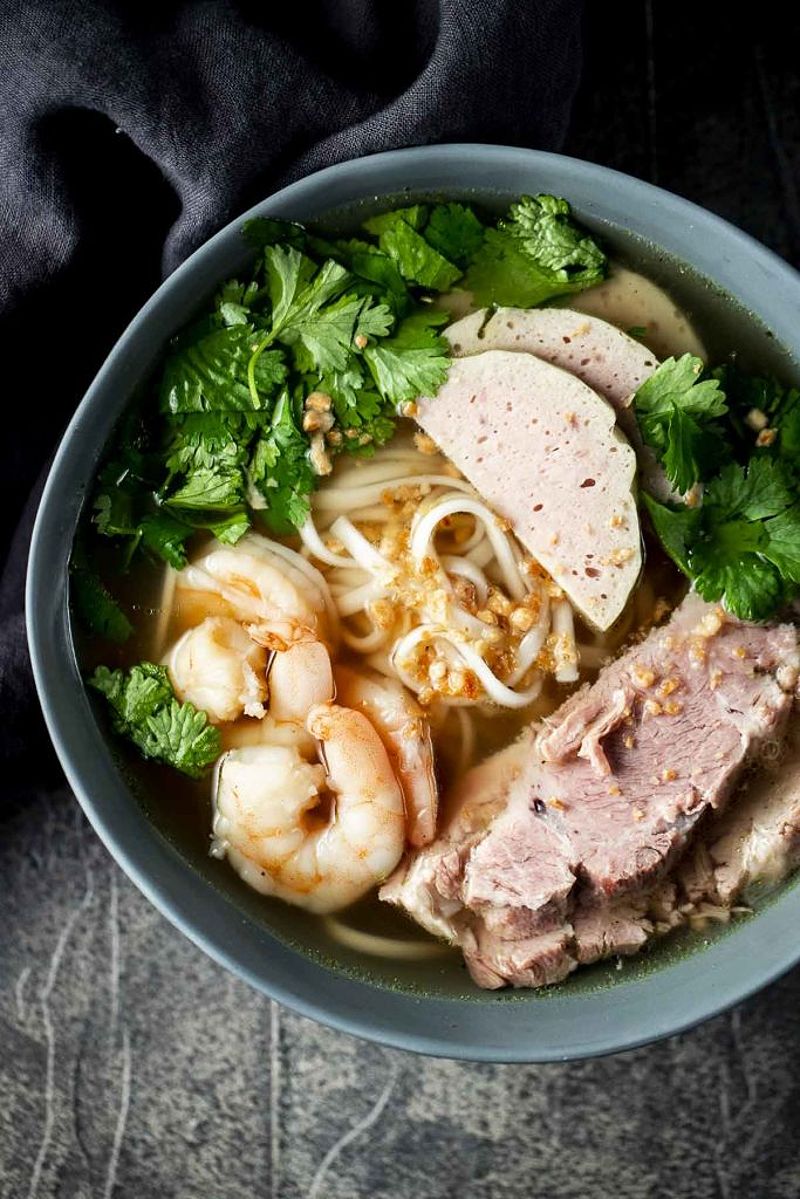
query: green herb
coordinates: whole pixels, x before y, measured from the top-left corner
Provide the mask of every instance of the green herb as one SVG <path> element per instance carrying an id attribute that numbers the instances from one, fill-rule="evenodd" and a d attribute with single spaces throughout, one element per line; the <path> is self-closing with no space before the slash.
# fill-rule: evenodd
<path id="1" fill-rule="evenodd" d="M 774 378 L 749 375 L 731 364 L 716 368 L 711 373 L 725 392 L 729 407 L 730 432 L 734 455 L 740 460 L 747 460 L 752 453 L 780 459 L 794 472 L 800 474 L 800 388 L 785 386 Z"/>
<path id="2" fill-rule="evenodd" d="M 438 328 L 448 320 L 447 314 L 433 309 L 413 314 L 401 323 L 395 336 L 365 350 L 364 355 L 378 391 L 389 402 L 396 404 L 422 396 L 434 394 L 446 377 L 449 364 L 446 341 L 436 332 Z"/>
<path id="3" fill-rule="evenodd" d="M 288 393 L 283 392 L 276 406 L 270 427 L 256 442 L 249 468 L 249 479 L 262 497 L 264 506 L 259 511 L 260 516 L 272 531 L 278 534 L 285 534 L 302 525 L 310 510 L 309 497 L 315 486 L 316 478 L 308 457 L 308 442 L 297 426 Z"/>
<path id="4" fill-rule="evenodd" d="M 233 545 L 254 523 L 280 534 L 300 526 L 308 514 L 311 492 L 337 452 L 368 456 L 394 434 L 398 405 L 436 391 L 446 376 L 450 350 L 438 330 L 449 318 L 431 305 L 432 293 L 449 289 L 488 262 L 497 287 L 516 289 L 519 272 L 533 298 L 517 302 L 530 302 L 590 285 L 604 274 L 605 257 L 571 220 L 566 202 L 545 196 L 522 200 L 494 230 L 469 206 L 457 203 L 412 205 L 369 218 L 360 237 L 323 237 L 293 222 L 261 217 L 246 223 L 243 234 L 257 254 L 251 275 L 223 282 L 206 311 L 172 340 L 151 401 L 123 425 L 94 495 L 94 523 L 98 533 L 118 541 L 125 563 L 140 550 L 180 568 L 186 563 L 186 545 L 196 530 L 208 530 Z M 313 391 L 329 396 L 334 428 L 315 432 L 304 403 Z M 491 233 L 514 246 L 509 272 L 486 247 Z"/>
<path id="5" fill-rule="evenodd" d="M 78 615 L 88 630 L 107 640 L 116 643 L 123 643 L 128 639 L 134 629 L 131 623 L 119 605 L 94 571 L 85 566 L 78 566 L 73 562 L 70 577 L 73 602 Z"/>
<path id="6" fill-rule="evenodd" d="M 485 229 L 481 221 L 471 208 L 459 203 L 437 204 L 431 211 L 424 233 L 426 241 L 445 258 L 462 268 L 466 267 L 482 246 Z"/>
<path id="7" fill-rule="evenodd" d="M 531 307 L 557 296 L 581 290 L 600 282 L 605 276 L 607 268 L 606 256 L 593 239 L 572 220 L 570 206 L 567 201 L 546 194 L 524 198 L 511 206 L 509 218 L 498 221 L 496 228 L 487 229 L 481 246 L 468 269 L 463 285 L 472 292 L 477 303 Z"/>
<path id="8" fill-rule="evenodd" d="M 709 601 L 722 601 L 730 612 L 745 620 L 762 620 L 772 616 L 777 608 L 794 594 L 800 581 L 800 505 L 787 472 L 779 462 L 756 456 L 746 468 L 732 462 L 706 487 L 701 509 L 659 504 L 650 497 L 643 497 L 655 529 L 669 555 L 693 581 L 697 590 Z"/>
<path id="9" fill-rule="evenodd" d="M 644 339 L 647 335 L 648 331 L 646 326 L 632 326 L 627 331 L 628 336 L 640 340 Z"/>
<path id="10" fill-rule="evenodd" d="M 681 493 L 687 492 L 695 483 L 708 476 L 719 463 L 719 438 L 712 423 L 728 411 L 724 395 L 716 378 L 704 378 L 702 360 L 687 353 L 677 359 L 666 359 L 637 390 L 633 402 L 638 423 L 645 441 L 655 449 L 661 460 L 669 482 Z"/>
<path id="11" fill-rule="evenodd" d="M 189 703 L 179 703 L 174 694 L 165 667 L 144 662 L 126 671 L 98 667 L 88 681 L 91 686 L 104 695 L 111 708 L 113 726 L 116 732 L 129 738 L 144 756 L 164 763 L 194 778 L 198 778 L 219 756 L 222 748 L 219 730 L 209 724 L 207 715 Z"/>

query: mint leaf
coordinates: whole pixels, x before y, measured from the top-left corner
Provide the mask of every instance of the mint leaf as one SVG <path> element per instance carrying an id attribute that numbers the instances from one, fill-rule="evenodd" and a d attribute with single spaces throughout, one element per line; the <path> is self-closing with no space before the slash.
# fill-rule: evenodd
<path id="1" fill-rule="evenodd" d="M 463 286 L 472 292 L 477 304 L 531 307 L 556 296 L 585 289 L 603 280 L 607 269 L 607 258 L 594 240 L 573 221 L 569 204 L 562 199 L 542 194 L 534 197 L 527 196 L 511 206 L 508 218 L 499 220 L 496 228 L 487 230 L 463 281 Z"/>
<path id="2" fill-rule="evenodd" d="M 198 778 L 220 756 L 222 745 L 219 730 L 209 724 L 207 715 L 188 703 L 181 703 L 175 698 L 166 668 L 147 662 L 143 662 L 126 671 L 98 667 L 88 681 L 89 685 L 104 695 L 112 710 L 112 723 L 116 732 L 129 738 L 145 757 L 160 761 L 194 778 Z"/>
<path id="3" fill-rule="evenodd" d="M 365 349 L 364 356 L 378 391 L 385 400 L 394 405 L 425 395 L 432 395 L 446 378 L 449 362 L 447 342 L 437 333 L 437 328 L 447 321 L 447 314 L 428 309 L 414 314 L 401 322 L 395 335 Z"/>

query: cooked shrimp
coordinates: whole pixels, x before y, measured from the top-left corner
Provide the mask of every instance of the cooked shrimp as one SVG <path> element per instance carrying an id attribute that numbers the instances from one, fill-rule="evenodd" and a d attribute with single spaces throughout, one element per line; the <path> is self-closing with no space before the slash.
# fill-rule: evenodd
<path id="1" fill-rule="evenodd" d="M 234 548 L 218 547 L 180 572 L 176 583 L 176 601 L 183 608 L 198 596 L 213 596 L 213 615 L 219 614 L 221 599 L 224 613 L 241 621 L 252 638 L 269 649 L 285 649 L 287 645 L 312 635 L 324 640 L 331 638 L 335 631 L 335 607 L 323 577 L 305 560 L 285 547 L 255 534 L 249 534 Z"/>
<path id="2" fill-rule="evenodd" d="M 209 617 L 196 627 L 186 632 L 168 651 L 163 660 L 178 698 L 206 711 L 213 722 L 233 721 L 243 714 L 252 717 L 264 717 L 267 690 L 265 649 L 250 638 L 240 624 L 229 618 Z"/>
<path id="3" fill-rule="evenodd" d="M 367 718 L 360 713 L 331 703 L 312 707 L 306 722 L 307 729 L 321 744 L 326 766 L 306 761 L 295 747 L 263 745 L 229 751 L 221 759 L 215 776 L 214 854 L 228 858 L 245 882 L 258 890 L 316 912 L 332 912 L 347 906 L 389 876 L 402 855 L 406 837 L 403 797 L 382 742 Z M 330 798 L 330 811 L 325 813 L 325 802 Z"/>
<path id="4" fill-rule="evenodd" d="M 315 753 L 315 740 L 305 727 L 306 716 L 314 705 L 333 701 L 334 685 L 330 657 L 324 645 L 316 640 L 306 640 L 293 643 L 286 650 L 274 652 L 269 669 L 269 713 L 259 720 L 240 720 L 232 727 L 222 729 L 224 749 L 266 744 L 294 746 L 308 757 Z"/>
<path id="5" fill-rule="evenodd" d="M 421 708 L 402 684 L 371 672 L 362 673 L 338 665 L 335 670 L 337 698 L 347 706 L 365 712 L 381 738 L 403 789 L 408 817 L 408 839 L 413 846 L 427 845 L 435 836 L 438 797 L 429 724 Z"/>
<path id="6" fill-rule="evenodd" d="M 330 656 L 325 646 L 317 640 L 304 640 L 289 646 L 286 650 L 275 652 L 269 671 L 270 715 L 277 722 L 304 722 L 309 712 L 315 705 L 332 701 L 334 697 L 334 685 Z"/>

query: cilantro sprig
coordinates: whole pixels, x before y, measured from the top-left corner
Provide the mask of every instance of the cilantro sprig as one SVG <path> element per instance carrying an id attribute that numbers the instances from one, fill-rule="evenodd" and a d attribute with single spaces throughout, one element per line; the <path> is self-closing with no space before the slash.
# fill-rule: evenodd
<path id="1" fill-rule="evenodd" d="M 392 437 L 399 407 L 421 395 L 434 394 L 447 375 L 449 349 L 440 332 L 448 317 L 430 301 L 455 286 L 473 288 L 479 302 L 533 303 L 590 285 L 603 277 L 607 259 L 594 241 L 574 224 L 567 201 L 540 195 L 513 204 L 507 217 L 490 224 L 470 206 L 454 202 L 406 206 L 369 218 L 356 238 L 324 237 L 293 222 L 264 218 L 248 221 L 242 232 L 257 255 L 250 278 L 226 280 L 205 312 L 172 339 L 151 396 L 121 427 L 114 449 L 102 469 L 93 503 L 95 529 L 123 547 L 123 565 L 141 550 L 179 569 L 187 563 L 186 545 L 196 530 L 207 530 L 232 545 L 255 523 L 283 535 L 302 525 L 309 511 L 311 493 L 337 453 L 368 455 Z M 329 416 L 311 421 L 305 403 L 313 393 L 327 398 Z M 105 611 L 106 625 L 121 634 L 122 624 Z M 94 607 L 99 617 L 103 599 L 95 586 Z M 81 577 L 79 588 L 88 597 L 89 582 Z"/>
<path id="2" fill-rule="evenodd" d="M 800 581 L 800 500 L 782 463 L 763 457 L 754 457 L 746 467 L 730 462 L 706 487 L 701 507 L 690 508 L 685 505 L 662 505 L 649 496 L 643 497 L 657 535 L 679 568 L 693 580 L 695 588 L 709 601 L 721 601 L 730 612 L 742 619 L 757 621 L 767 619 L 794 594 Z"/>
<path id="3" fill-rule="evenodd" d="M 175 696 L 165 667 L 143 662 L 126 671 L 99 666 L 89 680 L 89 685 L 102 694 L 110 706 L 113 726 L 116 732 L 132 741 L 144 757 L 162 762 L 193 778 L 198 778 L 220 755 L 222 748 L 220 731 L 209 723 L 207 715 L 189 703 L 180 703 Z"/>
<path id="4" fill-rule="evenodd" d="M 634 396 L 634 408 L 643 439 L 659 454 L 668 481 L 681 493 L 688 492 L 712 467 L 719 464 L 718 440 L 713 423 L 727 412 L 726 398 L 717 378 L 703 377 L 704 365 L 701 359 L 687 353 L 679 358 L 671 357 L 665 360 L 637 390 Z"/>

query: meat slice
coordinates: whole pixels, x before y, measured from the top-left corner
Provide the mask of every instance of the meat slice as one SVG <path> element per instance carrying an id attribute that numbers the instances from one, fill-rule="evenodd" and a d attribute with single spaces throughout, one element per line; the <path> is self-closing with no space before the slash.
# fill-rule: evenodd
<path id="1" fill-rule="evenodd" d="M 608 321 L 566 308 L 549 307 L 535 309 L 499 308 L 493 312 L 484 308 L 463 318 L 445 329 L 444 333 L 456 357 L 469 356 L 491 350 L 526 352 L 570 372 L 610 402 L 618 412 L 628 407 L 635 391 L 653 372 L 660 363 L 653 352 Z"/>
<path id="2" fill-rule="evenodd" d="M 678 871 L 677 879 L 685 896 L 697 906 L 705 902 L 726 905 L 777 882 L 800 862 L 800 714 L 795 708 L 785 745 L 768 742 L 760 760 L 760 769 L 749 778 L 736 802 L 704 829 L 701 840 Z"/>
<path id="3" fill-rule="evenodd" d="M 798 674 L 797 634 L 793 626 L 746 626 L 690 594 L 665 628 L 657 630 L 602 671 L 595 684 L 576 693 L 551 719 L 498 758 L 500 767 L 513 761 L 514 776 L 497 788 L 480 824 L 471 821 L 467 837 L 456 820 L 436 843 L 404 863 L 381 893 L 432 929 L 461 945 L 474 979 L 482 986 L 537 985 L 562 978 L 577 965 L 610 953 L 634 952 L 652 931 L 652 891 L 661 886 L 661 903 L 672 903 L 661 882 L 704 813 L 722 809 L 746 767 L 758 752 L 782 739 Z M 493 758 L 463 780 L 477 811 L 481 787 L 492 789 Z"/>
<path id="4" fill-rule="evenodd" d="M 501 308 L 492 313 L 487 308 L 474 312 L 451 325 L 444 332 L 456 357 L 470 356 L 492 350 L 526 352 L 570 372 L 607 400 L 616 410 L 618 423 L 634 448 L 639 461 L 643 488 L 662 501 L 677 498 L 653 452 L 642 440 L 637 422 L 630 408 L 634 393 L 660 364 L 654 352 L 607 320 L 567 308 L 554 307 L 537 309 Z M 660 290 L 661 306 L 671 303 Z"/>
<path id="5" fill-rule="evenodd" d="M 499 350 L 452 361 L 447 379 L 434 398 L 419 400 L 417 420 L 498 514 L 508 520 L 520 541 L 556 580 L 586 619 L 598 629 L 607 629 L 621 613 L 641 570 L 641 542 L 637 510 L 632 490 L 636 468 L 635 453 L 617 428 L 612 407 L 575 376 L 531 355 Z"/>

